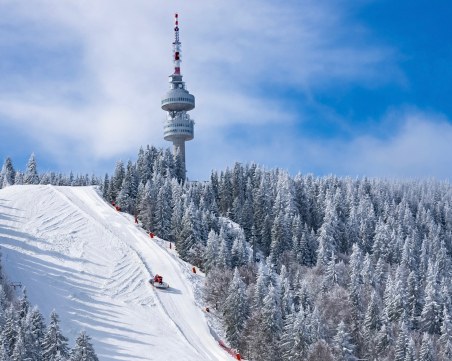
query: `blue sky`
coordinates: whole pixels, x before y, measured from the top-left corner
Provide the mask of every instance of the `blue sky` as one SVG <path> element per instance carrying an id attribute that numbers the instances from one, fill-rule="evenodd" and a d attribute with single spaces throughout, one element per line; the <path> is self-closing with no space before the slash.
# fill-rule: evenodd
<path id="1" fill-rule="evenodd" d="M 163 140 L 164 112 L 158 107 L 167 87 L 167 77 L 172 71 L 171 52 L 173 13 L 179 11 L 182 46 L 182 72 L 188 88 L 196 97 L 197 107 L 190 113 L 195 122 L 195 139 L 187 144 L 187 168 L 190 179 L 207 179 L 212 169 L 222 170 L 236 162 L 256 162 L 268 168 L 282 167 L 294 174 L 300 172 L 321 175 L 452 179 L 452 21 L 452 5 L 449 1 L 293 0 L 281 1 L 255 0 L 202 0 L 189 2 L 180 0 L 86 1 L 0 1 L 0 158 L 12 157 L 16 169 L 23 169 L 30 154 L 35 151 L 40 171 L 51 170 L 102 175 L 113 170 L 116 160 L 134 160 L 140 146 L 150 144 L 163 148 L 172 145 Z"/>

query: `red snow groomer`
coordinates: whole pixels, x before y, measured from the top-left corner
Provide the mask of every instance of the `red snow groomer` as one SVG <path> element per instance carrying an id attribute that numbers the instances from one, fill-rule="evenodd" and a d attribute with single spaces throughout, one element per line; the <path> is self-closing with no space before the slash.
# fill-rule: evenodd
<path id="1" fill-rule="evenodd" d="M 165 282 L 163 282 L 163 278 L 161 275 L 157 274 L 154 277 L 149 280 L 149 283 L 155 287 L 158 288 L 162 288 L 164 289 L 169 288 L 169 284 Z"/>

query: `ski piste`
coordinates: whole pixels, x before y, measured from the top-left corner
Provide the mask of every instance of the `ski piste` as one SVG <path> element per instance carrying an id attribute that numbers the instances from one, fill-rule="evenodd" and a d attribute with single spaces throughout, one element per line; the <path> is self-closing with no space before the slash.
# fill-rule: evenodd
<path id="1" fill-rule="evenodd" d="M 219 346 L 220 339 L 209 325 L 203 306 L 198 286 L 203 282 L 203 274 L 192 274 L 192 266 L 179 259 L 173 250 L 165 247 L 166 242 L 157 238 L 151 239 L 148 234 L 135 223 L 133 217 L 120 212 L 103 200 L 94 187 L 63 187 L 33 185 L 29 186 L 11 186 L 0 190 L 0 242 L 4 269 L 11 282 L 20 282 L 27 290 L 27 294 L 32 304 L 36 304 L 46 318 L 54 308 L 60 316 L 62 329 L 73 343 L 80 330 L 85 330 L 91 337 L 100 360 L 234 360 L 224 348 Z M 157 273 L 162 274 L 172 287 L 163 290 L 153 288 L 148 281 Z"/>

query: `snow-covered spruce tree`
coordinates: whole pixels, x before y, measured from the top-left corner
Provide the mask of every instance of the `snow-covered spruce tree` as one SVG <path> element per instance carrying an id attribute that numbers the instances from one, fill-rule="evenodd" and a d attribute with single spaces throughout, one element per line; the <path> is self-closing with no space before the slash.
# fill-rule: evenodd
<path id="1" fill-rule="evenodd" d="M 58 314 L 53 310 L 50 316 L 50 322 L 47 329 L 46 333 L 44 337 L 42 346 L 43 350 L 42 357 L 43 361 L 55 361 L 63 359 L 67 359 L 69 355 L 68 340 L 61 332 L 59 323 L 60 323 Z"/>
<path id="2" fill-rule="evenodd" d="M 34 153 L 32 153 L 28 161 L 26 169 L 23 180 L 23 184 L 39 184 L 39 178 L 37 170 L 37 165 Z"/>
<path id="3" fill-rule="evenodd" d="M 160 237 L 167 239 L 169 239 L 171 232 L 171 228 L 172 210 L 171 206 L 172 202 L 172 190 L 171 181 L 168 177 L 162 180 L 162 184 L 157 194 L 156 207 L 156 225 L 155 230 Z"/>
<path id="4" fill-rule="evenodd" d="M 306 323 L 304 310 L 302 309 L 298 312 L 294 311 L 288 314 L 284 322 L 283 333 L 281 339 L 281 344 L 284 360 L 292 361 L 305 359 L 307 355 L 309 343 L 308 330 Z"/>
<path id="5" fill-rule="evenodd" d="M 14 169 L 11 159 L 7 157 L 4 162 L 0 175 L 1 184 L 0 182 L 0 188 L 3 188 L 7 186 L 14 185 L 15 183 L 15 178 L 16 172 Z"/>
<path id="6" fill-rule="evenodd" d="M 148 231 L 154 230 L 155 224 L 155 202 L 152 201 L 152 190 L 151 181 L 147 180 L 143 193 L 141 195 L 142 198 L 139 202 L 139 209 L 140 211 L 138 217 L 141 222 L 144 229 Z"/>
<path id="7" fill-rule="evenodd" d="M 209 271 L 215 266 L 219 251 L 219 241 L 218 234 L 212 229 L 209 233 L 207 241 L 206 249 L 204 257 L 205 257 L 204 265 L 205 271 Z"/>
<path id="8" fill-rule="evenodd" d="M 223 233 L 219 233 L 221 234 L 218 237 L 219 243 L 220 241 L 218 252 L 216 263 L 217 267 L 221 269 L 226 269 L 230 268 L 231 261 L 230 263 L 231 256 L 230 251 L 227 244 L 227 240 L 225 238 Z"/>
<path id="9" fill-rule="evenodd" d="M 328 201 L 325 212 L 325 217 L 321 228 L 319 232 L 318 242 L 319 246 L 317 250 L 317 265 L 320 266 L 325 267 L 330 259 L 330 257 L 336 249 L 339 236 L 338 235 L 338 218 L 336 209 L 332 201 Z"/>
<path id="10" fill-rule="evenodd" d="M 395 361 L 404 361 L 407 353 L 408 345 L 410 336 L 409 333 L 408 329 L 406 325 L 403 321 L 400 322 L 399 331 L 395 346 Z"/>
<path id="11" fill-rule="evenodd" d="M 246 292 L 246 287 L 242 280 L 239 272 L 237 268 L 235 268 L 232 280 L 228 290 L 228 295 L 223 305 L 223 317 L 226 328 L 226 332 L 229 343 L 230 342 L 231 346 L 238 349 L 242 343 L 242 335 L 246 320 L 249 316 L 249 304 Z"/>
<path id="12" fill-rule="evenodd" d="M 239 267 L 245 265 L 248 261 L 248 252 L 247 247 L 245 243 L 245 236 L 243 232 L 239 232 L 239 234 L 234 240 L 231 251 L 231 266 L 234 267 Z"/>
<path id="13" fill-rule="evenodd" d="M 254 303 L 253 308 L 260 309 L 263 305 L 264 299 L 268 292 L 268 288 L 270 281 L 269 271 L 264 262 L 260 262 L 257 277 L 255 284 L 254 299 Z"/>
<path id="14" fill-rule="evenodd" d="M 452 360 L 452 322 L 451 317 L 447 308 L 448 307 L 443 307 L 443 313 L 441 329 L 441 335 L 439 339 L 439 342 L 441 346 L 440 358 L 441 356 L 443 360 Z"/>
<path id="15" fill-rule="evenodd" d="M 98 358 L 91 343 L 91 338 L 87 335 L 85 331 L 82 331 L 78 336 L 76 340 L 74 348 L 71 351 L 69 361 L 98 361 Z"/>
<path id="16" fill-rule="evenodd" d="M 117 196 L 121 189 L 121 188 L 125 175 L 124 163 L 121 161 L 117 161 L 114 173 L 110 180 L 108 194 L 108 200 L 111 201 L 116 201 Z"/>
<path id="17" fill-rule="evenodd" d="M 416 361 L 417 359 L 416 352 L 416 348 L 415 343 L 411 335 L 406 349 L 406 355 L 404 361 Z"/>
<path id="18" fill-rule="evenodd" d="M 137 195 L 138 189 L 138 185 L 135 166 L 133 165 L 131 161 L 128 161 L 127 168 L 125 172 L 124 177 L 122 177 L 122 170 L 119 164 L 118 175 L 118 179 L 115 178 L 115 182 L 119 181 L 119 179 L 123 178 L 120 189 L 117 196 L 116 202 L 120 206 L 122 210 L 130 213 L 135 215 L 135 200 Z"/>
<path id="19" fill-rule="evenodd" d="M 412 329 L 416 330 L 420 329 L 419 328 L 420 317 L 422 312 L 423 306 L 423 297 L 420 283 L 418 273 L 418 271 L 414 270 L 409 273 L 407 284 L 407 296 L 408 296 L 406 308 L 409 312 L 410 316 L 410 325 Z"/>
<path id="20" fill-rule="evenodd" d="M 5 336 L 4 337 L 3 333 L 0 333 L 0 360 L 5 361 L 9 361 L 11 360 L 10 356 L 10 352 L 8 347 L 8 343 Z"/>
<path id="21" fill-rule="evenodd" d="M 345 361 L 354 361 L 357 359 L 354 353 L 355 346 L 353 345 L 351 337 L 347 330 L 345 323 L 341 321 L 338 326 L 336 334 L 334 338 L 334 349 L 338 359 Z"/>
<path id="22" fill-rule="evenodd" d="M 181 257 L 190 261 L 188 257 L 190 253 L 190 249 L 194 246 L 198 239 L 200 239 L 200 226 L 198 216 L 199 214 L 195 207 L 194 203 L 190 202 L 188 206 L 186 207 L 181 226 L 182 228 L 179 237 L 176 241 L 176 246 L 179 253 Z"/>
<path id="23" fill-rule="evenodd" d="M 3 288 L 3 286 L 0 282 L 0 328 L 2 331 L 6 321 L 6 315 L 7 301 L 6 294 Z"/>
<path id="24" fill-rule="evenodd" d="M 14 349 L 11 356 L 11 360 L 14 361 L 21 361 L 26 359 L 26 349 L 23 332 L 18 332 L 17 339 L 14 346 Z"/>
<path id="25" fill-rule="evenodd" d="M 419 355 L 419 361 L 436 361 L 437 359 L 432 337 L 428 333 L 424 332 L 423 334 L 421 347 Z"/>
<path id="26" fill-rule="evenodd" d="M 290 313 L 294 312 L 294 296 L 292 291 L 292 287 L 290 282 L 289 275 L 287 272 L 285 265 L 282 265 L 279 277 L 278 283 L 280 284 L 281 300 L 281 310 L 283 319 Z"/>
<path id="27" fill-rule="evenodd" d="M 6 309 L 5 320 L 5 324 L 2 330 L 2 335 L 6 344 L 6 348 L 11 354 L 14 349 L 16 343 L 18 339 L 18 335 L 20 328 L 20 326 L 17 319 L 17 315 L 14 309 L 13 303 Z"/>
<path id="28" fill-rule="evenodd" d="M 38 308 L 35 305 L 29 313 L 27 319 L 27 331 L 26 336 L 27 352 L 26 354 L 27 360 L 34 361 L 38 361 L 42 360 L 42 347 L 46 331 L 46 326 L 44 320 L 44 318 Z"/>
<path id="29" fill-rule="evenodd" d="M 326 292 L 336 285 L 338 284 L 338 275 L 336 267 L 336 257 L 333 251 L 329 260 L 326 265 L 326 266 L 322 287 L 325 293 Z"/>
<path id="30" fill-rule="evenodd" d="M 280 304 L 279 290 L 270 283 L 267 296 L 264 297 L 263 301 L 263 305 L 261 313 L 262 329 L 258 331 L 258 335 L 264 340 L 265 348 L 264 346 L 265 356 L 262 360 L 280 360 L 282 356 L 280 352 L 280 339 L 282 331 L 282 318 Z"/>
<path id="31" fill-rule="evenodd" d="M 371 298 L 368 304 L 364 319 L 363 329 L 363 333 L 365 341 L 367 345 L 367 350 L 370 357 L 373 358 L 377 357 L 378 353 L 376 342 L 376 337 L 377 333 L 380 329 L 381 325 L 381 307 L 379 297 L 375 290 L 372 290 Z"/>
<path id="32" fill-rule="evenodd" d="M 102 196 L 104 199 L 108 199 L 109 198 L 108 194 L 110 181 L 108 173 L 106 173 L 104 178 L 104 182 L 102 184 Z"/>
<path id="33" fill-rule="evenodd" d="M 441 308 L 439 296 L 439 287 L 437 277 L 438 270 L 436 264 L 431 261 L 428 267 L 427 278 L 427 285 L 425 289 L 425 300 L 423 309 L 421 315 L 421 329 L 425 332 L 432 334 L 439 334 L 441 325 Z"/>

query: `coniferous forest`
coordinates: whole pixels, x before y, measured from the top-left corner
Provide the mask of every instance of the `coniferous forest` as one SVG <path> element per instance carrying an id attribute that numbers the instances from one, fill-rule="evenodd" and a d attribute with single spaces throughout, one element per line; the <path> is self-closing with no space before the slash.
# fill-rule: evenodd
<path id="1" fill-rule="evenodd" d="M 204 270 L 207 274 L 204 297 L 205 303 L 221 317 L 228 340 L 247 360 L 350 360 L 443 361 L 452 359 L 452 263 L 452 188 L 450 183 L 433 180 L 395 180 L 305 175 L 292 176 L 282 169 L 267 170 L 255 164 L 237 164 L 225 170 L 212 172 L 209 182 L 185 181 L 179 157 L 173 157 L 170 151 L 149 147 L 140 150 L 136 162 L 118 161 L 112 175 L 107 175 L 100 183 L 100 190 L 107 201 L 117 203 L 122 210 L 137 216 L 144 228 L 162 238 L 174 242 L 181 257 Z M 4 183 L 7 175 L 4 166 L 1 174 Z"/>
<path id="2" fill-rule="evenodd" d="M 452 186 L 447 182 L 339 178 L 335 176 L 318 177 L 300 174 L 293 177 L 281 169 L 267 170 L 255 164 L 235 164 L 232 168 L 212 173 L 209 182 L 184 182 L 177 157 L 173 158 L 169 151 L 148 147 L 140 150 L 136 162 L 117 163 L 113 176 L 106 176 L 102 186 L 104 198 L 119 204 L 122 209 L 138 216 L 145 229 L 155 232 L 160 237 L 174 242 L 181 257 L 206 271 L 205 303 L 221 315 L 229 343 L 250 360 L 413 360 L 452 360 L 452 273 Z"/>

